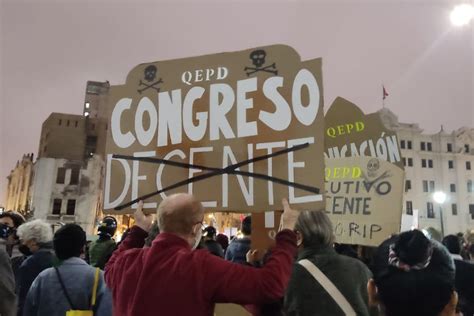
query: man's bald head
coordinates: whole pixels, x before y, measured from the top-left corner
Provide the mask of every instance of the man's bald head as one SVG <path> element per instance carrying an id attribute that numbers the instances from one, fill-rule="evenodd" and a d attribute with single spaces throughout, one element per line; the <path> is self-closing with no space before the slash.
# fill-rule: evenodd
<path id="1" fill-rule="evenodd" d="M 204 213 L 204 209 L 202 204 L 190 194 L 181 193 L 172 195 L 164 199 L 160 204 L 157 211 L 158 219 L 158 225 L 161 232 L 165 232 L 177 234 L 183 236 L 187 236 L 192 233 L 193 227 L 198 223 L 203 222 Z"/>

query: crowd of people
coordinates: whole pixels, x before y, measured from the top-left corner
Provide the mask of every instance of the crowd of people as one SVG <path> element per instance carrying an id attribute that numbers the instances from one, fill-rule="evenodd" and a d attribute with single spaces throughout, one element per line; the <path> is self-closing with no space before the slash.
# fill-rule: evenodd
<path id="1" fill-rule="evenodd" d="M 391 236 L 378 247 L 370 250 L 368 257 L 348 245 L 336 245 L 331 221 L 324 210 L 312 211 L 294 211 L 284 199 L 280 228 L 275 238 L 275 244 L 261 259 L 251 247 L 251 215 L 242 220 L 241 236 L 229 239 L 211 226 L 203 227 L 204 209 L 200 202 L 189 194 L 177 194 L 168 197 L 160 203 L 155 217 L 143 214 L 141 201 L 134 215 L 135 225 L 124 233 L 119 244 L 113 240 L 118 225 L 113 217 L 104 217 L 98 230 L 98 240 L 88 243 L 84 230 L 77 224 L 65 224 L 54 233 L 50 225 L 42 220 L 25 221 L 19 213 L 10 211 L 0 214 L 0 316 L 34 316 L 65 315 L 69 311 L 76 311 L 76 315 L 113 315 L 122 316 L 141 315 L 213 315 L 216 303 L 232 303 L 241 305 L 252 315 L 358 315 L 403 316 L 418 315 L 435 316 L 474 315 L 474 246 L 461 236 L 450 235 L 438 242 L 422 231 L 414 230 Z"/>

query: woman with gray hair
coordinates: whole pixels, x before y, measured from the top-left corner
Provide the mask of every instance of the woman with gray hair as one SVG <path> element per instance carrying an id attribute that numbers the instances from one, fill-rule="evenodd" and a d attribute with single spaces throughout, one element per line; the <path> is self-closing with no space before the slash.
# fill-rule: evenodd
<path id="1" fill-rule="evenodd" d="M 295 263 L 284 303 L 287 314 L 291 316 L 308 315 L 369 315 L 367 283 L 371 276 L 369 269 L 359 260 L 337 254 L 333 247 L 334 239 L 333 226 L 325 211 L 300 211 L 295 227 L 298 238 L 299 253 L 298 259 Z"/>
<path id="2" fill-rule="evenodd" d="M 18 315 L 22 315 L 23 307 L 27 294 L 35 278 L 44 270 L 53 266 L 54 257 L 52 244 L 53 234 L 51 226 L 47 222 L 38 219 L 26 223 L 20 226 L 17 231 L 18 236 L 22 245 L 20 250 L 29 257 L 22 263 L 19 269 L 16 286 L 18 298 Z"/>

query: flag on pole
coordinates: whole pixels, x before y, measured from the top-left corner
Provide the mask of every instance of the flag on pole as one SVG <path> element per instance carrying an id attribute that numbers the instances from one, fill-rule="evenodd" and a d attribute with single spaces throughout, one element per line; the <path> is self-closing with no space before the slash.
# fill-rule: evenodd
<path id="1" fill-rule="evenodd" d="M 386 90 L 384 86 L 383 87 L 383 100 L 385 100 L 388 95 L 389 97 L 389 95 Z"/>

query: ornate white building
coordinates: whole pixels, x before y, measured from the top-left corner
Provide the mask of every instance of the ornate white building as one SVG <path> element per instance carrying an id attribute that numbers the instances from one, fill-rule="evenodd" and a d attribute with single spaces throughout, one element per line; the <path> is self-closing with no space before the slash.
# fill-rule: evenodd
<path id="1" fill-rule="evenodd" d="M 425 134 L 418 124 L 408 124 L 398 122 L 398 118 L 390 111 L 382 108 L 381 113 L 387 126 L 397 131 L 405 167 L 404 213 L 413 215 L 413 210 L 418 210 L 420 228 L 432 227 L 447 235 L 474 229 L 474 128 L 462 128 L 448 133 L 442 129 L 436 134 Z M 448 196 L 444 204 L 437 204 L 433 198 L 434 191 L 442 191 Z"/>

